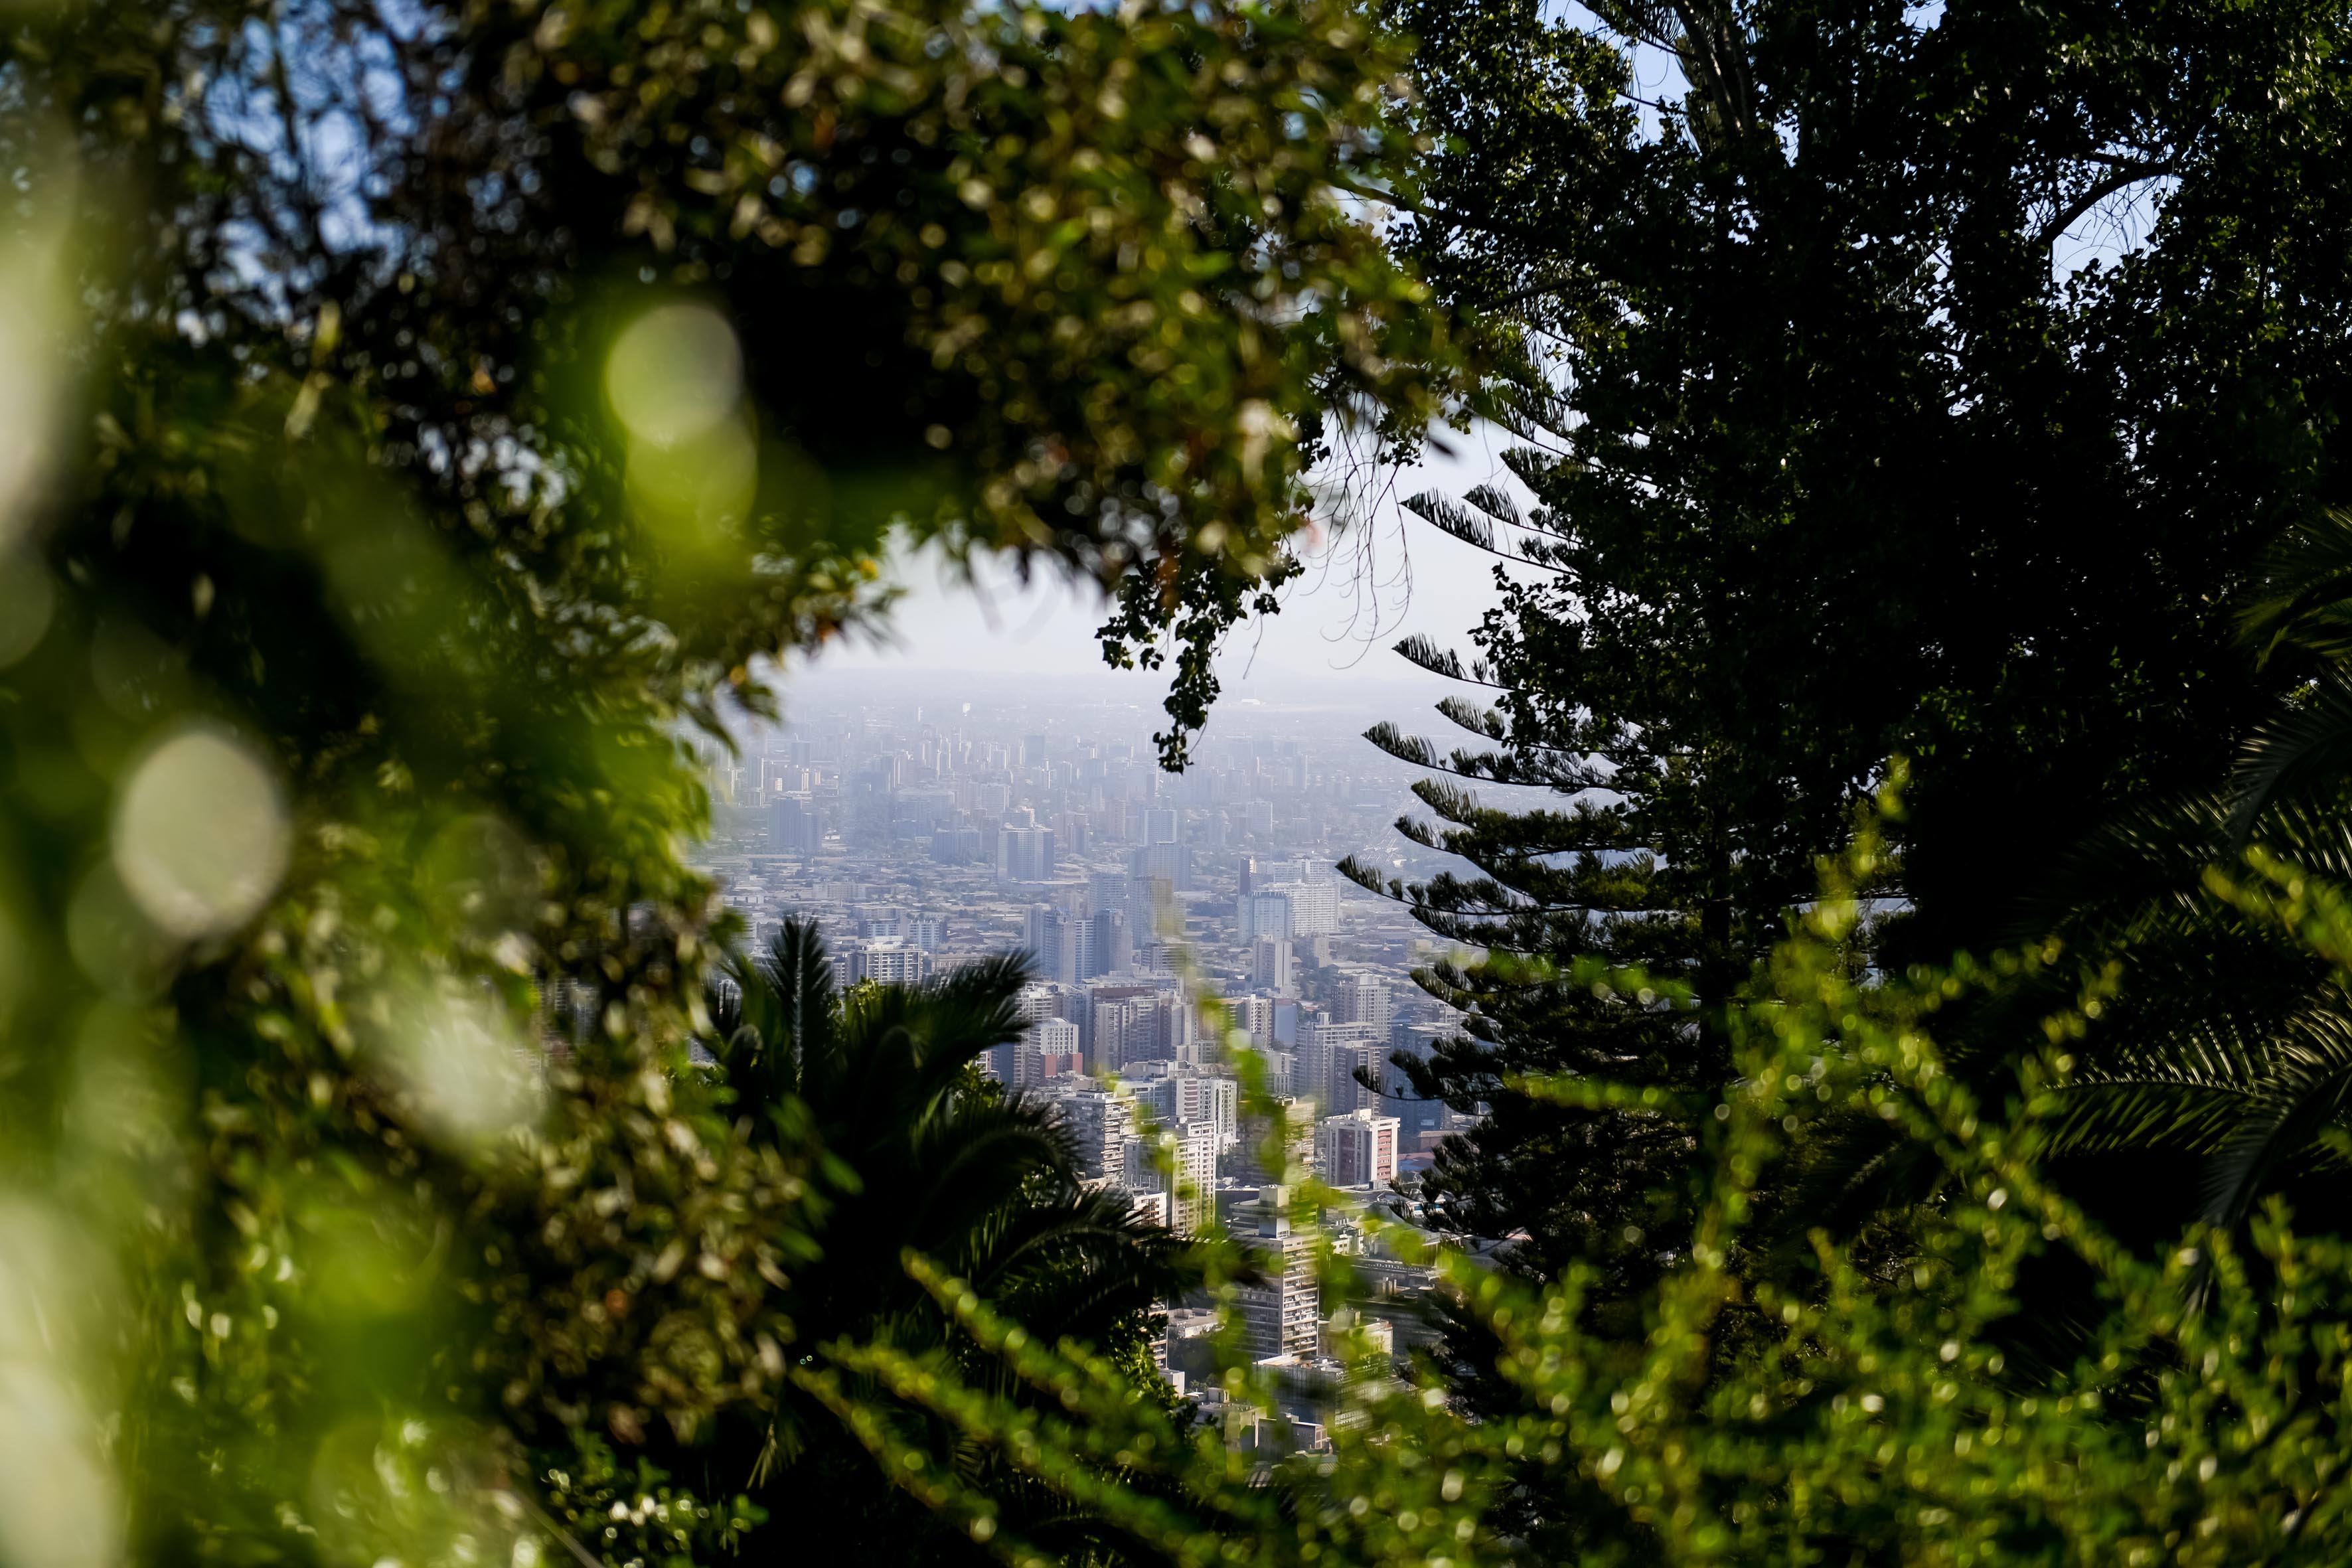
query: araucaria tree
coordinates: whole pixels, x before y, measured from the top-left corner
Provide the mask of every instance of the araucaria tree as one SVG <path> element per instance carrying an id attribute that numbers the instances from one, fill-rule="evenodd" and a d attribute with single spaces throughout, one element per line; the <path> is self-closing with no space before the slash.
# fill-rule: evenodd
<path id="1" fill-rule="evenodd" d="M 1523 353 L 1498 390 L 1515 480 L 1416 506 L 1438 528 L 1514 562 L 1472 659 L 1419 642 L 1402 652 L 1471 687 L 1446 712 L 1476 738 L 1459 751 L 1377 730 L 1393 753 L 1461 776 L 1421 786 L 1437 823 L 1405 831 L 1467 858 L 1474 872 L 1395 891 L 1437 931 L 1501 956 L 1429 977 L 1465 1014 L 1464 1036 L 1405 1071 L 1420 1091 L 1494 1113 L 1444 1152 L 1423 1190 L 1439 1218 L 1486 1236 L 1526 1235 L 1517 1256 L 1538 1270 L 1600 1254 L 1633 1279 L 1681 1246 L 1689 1114 L 1729 1070 L 1721 1016 L 1894 757 L 1911 777 L 1871 951 L 1886 966 L 1984 950 L 2021 928 L 2021 900 L 2084 832 L 2131 804 L 2223 783 L 2237 738 L 2288 679 L 2237 646 L 2234 604 L 2265 542 L 2343 493 L 2337 425 L 2352 379 L 2352 177 L 2339 153 L 2352 122 L 2345 16 L 2333 5 L 1607 4 L 1569 19 L 1517 0 L 1399 0 L 1392 16 L 1420 40 L 1413 118 L 1437 147 L 1423 188 L 1402 195 L 1401 244 L 1448 299 L 1516 322 Z M 1579 1109 L 1514 1093 L 1515 1074 L 1601 1074 L 1667 1090 L 1652 1105 Z M 1685 984 L 1679 1013 L 1567 982 L 1580 953 Z M 1512 811 L 1493 786 L 1527 783 L 1570 797 L 1553 811 Z"/>

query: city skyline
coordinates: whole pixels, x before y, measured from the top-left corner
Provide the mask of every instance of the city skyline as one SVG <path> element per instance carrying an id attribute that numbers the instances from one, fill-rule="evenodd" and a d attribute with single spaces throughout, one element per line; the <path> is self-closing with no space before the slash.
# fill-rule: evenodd
<path id="1" fill-rule="evenodd" d="M 1256 1358 L 1327 1377 L 1337 1373 L 1308 1265 L 1310 1240 L 1269 1211 L 1286 1184 L 1312 1174 L 1360 1206 L 1422 1169 L 1465 1119 L 1444 1105 L 1377 1091 L 1365 1079 L 1401 1090 L 1391 1054 L 1426 1055 L 1453 1026 L 1448 1011 L 1412 983 L 1412 969 L 1445 952 L 1405 909 L 1340 877 L 1335 862 L 1354 854 L 1409 878 L 1425 877 L 1450 858 L 1401 838 L 1391 826 L 1419 772 L 1362 739 L 1364 723 L 1402 705 L 1402 684 L 1365 683 L 1349 701 L 1307 689 L 1221 702 L 1183 773 L 1163 772 L 1149 737 L 1160 717 L 1106 670 L 1030 675 L 850 668 L 816 669 L 787 692 L 783 722 L 742 724 L 733 751 L 706 748 L 715 822 L 701 856 L 759 951 L 791 920 L 814 924 L 830 956 L 835 987 L 919 983 L 1010 952 L 1027 957 L 1021 1037 L 981 1058 L 983 1073 L 1044 1107 L 1070 1139 L 1082 1182 L 1115 1196 L 1143 1222 L 1190 1235 L 1222 1226 L 1276 1259 L 1269 1282 L 1235 1303 Z M 1426 1268 L 1390 1261 L 1382 1333 L 1425 1340 Z M 1281 1168 L 1267 1168 L 1270 1121 L 1247 1110 L 1231 1031 L 1246 1037 L 1286 1127 Z M 1181 1327 L 1154 1341 L 1155 1361 L 1180 1391 L 1199 1354 Z M 1328 1245 L 1355 1246 L 1345 1209 L 1314 1229 Z M 1316 1428 L 1315 1401 L 1304 1395 L 1284 1427 Z"/>

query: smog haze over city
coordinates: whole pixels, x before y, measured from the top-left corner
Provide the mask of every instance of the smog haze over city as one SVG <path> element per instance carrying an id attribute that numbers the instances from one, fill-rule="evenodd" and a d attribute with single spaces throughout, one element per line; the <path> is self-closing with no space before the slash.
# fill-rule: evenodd
<path id="1" fill-rule="evenodd" d="M 1353 533 L 1325 541 L 1278 615 L 1242 629 L 1219 658 L 1222 692 L 1181 773 L 1163 771 L 1152 736 L 1165 726 L 1163 674 L 1105 669 L 1095 632 L 1104 612 L 1081 589 L 950 573 L 934 554 L 894 562 L 904 597 L 887 643 L 835 646 L 780 674 L 782 723 L 739 720 L 734 752 L 707 747 L 715 828 L 702 857 L 761 953 L 792 921 L 824 942 L 837 987 L 925 982 L 1006 952 L 1030 963 L 1022 1037 L 981 1064 L 1003 1089 L 1050 1104 L 1090 1182 L 1127 1194 L 1152 1221 L 1188 1234 L 1215 1220 L 1247 1233 L 1263 1220 L 1286 1235 L 1261 1238 L 1302 1272 L 1307 1242 L 1258 1205 L 1265 1130 L 1243 1113 L 1237 1056 L 1252 1052 L 1292 1128 L 1297 1166 L 1365 1204 L 1420 1169 L 1462 1118 L 1442 1103 L 1413 1099 L 1389 1063 L 1394 1052 L 1426 1056 L 1451 1015 L 1412 982 L 1413 969 L 1461 951 L 1434 938 L 1398 900 L 1364 889 L 1335 868 L 1349 858 L 1382 877 L 1418 881 L 1460 863 L 1399 835 L 1396 819 L 1423 813 L 1410 786 L 1424 775 L 1364 738 L 1377 721 L 1413 722 L 1450 686 L 1396 656 L 1390 644 L 1426 626 L 1433 636 L 1475 624 L 1497 592 L 1487 562 L 1454 541 L 1408 536 L 1368 506 Z M 1278 1275 L 1244 1302 L 1246 1325 L 1260 1357 L 1315 1362 L 1320 1320 L 1304 1279 Z M 1428 1272 L 1368 1255 L 1392 1336 L 1426 1340 Z M 1216 1315 L 1174 1302 L 1178 1321 L 1154 1346 L 1158 1364 L 1179 1388 Z M 1460 446 L 1429 461 L 1441 482 L 1477 482 L 1494 467 Z M 1381 496 L 1432 475 L 1388 475 Z"/>

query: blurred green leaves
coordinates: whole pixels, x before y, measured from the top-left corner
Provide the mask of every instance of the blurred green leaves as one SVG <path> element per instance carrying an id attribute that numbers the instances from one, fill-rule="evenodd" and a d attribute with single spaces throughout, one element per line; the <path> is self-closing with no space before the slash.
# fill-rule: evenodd
<path id="1" fill-rule="evenodd" d="M 812 1263 L 811 1136 L 760 1137 L 686 1059 L 706 977 L 738 930 L 681 858 L 708 816 L 685 730 L 772 702 L 751 673 L 887 614 L 878 558 L 890 528 L 1090 577 L 1124 595 L 1123 648 L 1177 639 L 1188 725 L 1212 689 L 1204 651 L 1283 574 L 1326 412 L 1407 440 L 1450 395 L 1451 327 L 1331 190 L 1341 176 L 1404 181 L 1412 152 L 1384 128 L 1400 49 L 1348 5 L 1132 7 L 1118 16 L 1032 6 L 439 5 L 104 0 L 16 15 L 0 47 L 0 1249 L 10 1260 L 0 1420 L 12 1458 L 0 1549 L 7 1563 L 509 1561 L 560 1548 L 692 1555 L 751 1521 L 609 1458 L 769 1419 L 787 1379 L 794 1279 Z"/>
<path id="2" fill-rule="evenodd" d="M 1958 996 L 2006 984 L 2051 955 L 2010 952 L 1981 967 L 1863 980 L 1852 963 L 1863 888 L 1882 848 L 1867 835 L 1774 954 L 1756 996 L 1731 1011 L 1739 1073 L 1716 1110 L 1699 1119 L 1694 1228 L 1625 1318 L 1594 1309 L 1595 1266 L 1529 1281 L 1448 1251 L 1434 1258 L 1447 1293 L 1493 1340 L 1495 1376 L 1475 1411 L 1462 1406 L 1443 1364 L 1328 1390 L 1328 1454 L 1236 1453 L 1216 1434 L 1177 1430 L 1098 1358 L 1036 1344 L 958 1280 L 918 1258 L 908 1267 L 982 1343 L 1052 1399 L 1043 1413 L 1013 1407 L 880 1346 L 850 1362 L 1133 1538 L 1139 1560 L 1173 1563 L 1872 1562 L 1958 1563 L 2334 1562 L 2345 1552 L 2352 1261 L 2336 1237 L 2300 1234 L 2273 1205 L 2241 1249 L 2227 1236 L 2197 1228 L 2149 1258 L 2117 1245 L 2039 1169 L 2063 1069 L 2055 1046 L 2025 1054 L 2017 1096 L 2003 1109 L 1980 1103 L 1937 1051 L 1932 1026 Z M 1859 1237 L 1814 1231 L 1797 1258 L 1779 1264 L 1767 1206 L 1811 1144 L 1856 1114 L 1884 1123 L 1940 1172 L 1937 1194 Z M 2019 1308 L 2021 1271 L 2058 1258 L 2096 1280 L 2096 1308 L 2057 1357 Z M 873 1427 L 877 1455 L 950 1517 L 996 1526 L 992 1504 Z M 1222 1381 L 1240 1418 L 1279 1405 L 1278 1372 L 1228 1363 Z M 1641 977 L 1621 973 L 1596 982 L 1633 994 Z M 1607 1085 L 1559 1085 L 1578 1099 L 1607 1095 Z"/>

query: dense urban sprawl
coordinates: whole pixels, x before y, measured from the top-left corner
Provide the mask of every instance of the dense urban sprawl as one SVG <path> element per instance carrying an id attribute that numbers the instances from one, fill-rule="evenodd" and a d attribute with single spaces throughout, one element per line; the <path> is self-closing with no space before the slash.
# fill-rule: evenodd
<path id="1" fill-rule="evenodd" d="M 1360 739 L 1365 713 L 1324 705 L 1234 704 L 1186 774 L 1162 773 L 1149 741 L 1151 711 L 1103 683 L 959 681 L 944 676 L 833 679 L 794 703 L 784 725 L 748 727 L 737 752 L 709 753 L 715 833 L 705 856 L 761 950 L 788 917 L 814 922 L 824 937 L 839 985 L 919 981 L 984 956 L 1019 950 L 1032 963 L 1024 1037 L 983 1063 L 1006 1088 L 1052 1102 L 1093 1182 L 1123 1188 L 1151 1218 L 1186 1233 L 1217 1222 L 1265 1258 L 1265 1282 L 1241 1292 L 1244 1331 L 1256 1358 L 1303 1369 L 1284 1440 L 1317 1442 L 1316 1375 L 1335 1373 L 1310 1245 L 1262 1192 L 1305 1170 L 1355 1201 L 1329 1210 L 1327 1237 L 1354 1258 L 1370 1298 L 1347 1317 L 1400 1352 L 1425 1338 L 1428 1270 L 1395 1259 L 1356 1223 L 1369 1205 L 1400 1219 L 1411 1211 L 1397 1196 L 1462 1117 L 1442 1103 L 1412 1099 L 1388 1060 L 1397 1050 L 1423 1054 L 1451 1026 L 1408 973 L 1435 949 L 1404 910 L 1335 874 L 1335 860 L 1369 851 L 1409 872 L 1432 858 L 1391 833 L 1409 773 Z M 1233 1036 L 1256 1052 L 1290 1126 L 1291 1172 L 1262 1169 L 1268 1131 L 1243 1113 Z M 1181 1307 L 1170 1312 L 1159 1358 L 1177 1389 L 1209 1368 L 1215 1311 Z M 1217 1040 L 1202 989 L 1222 1003 L 1229 1039 Z"/>

